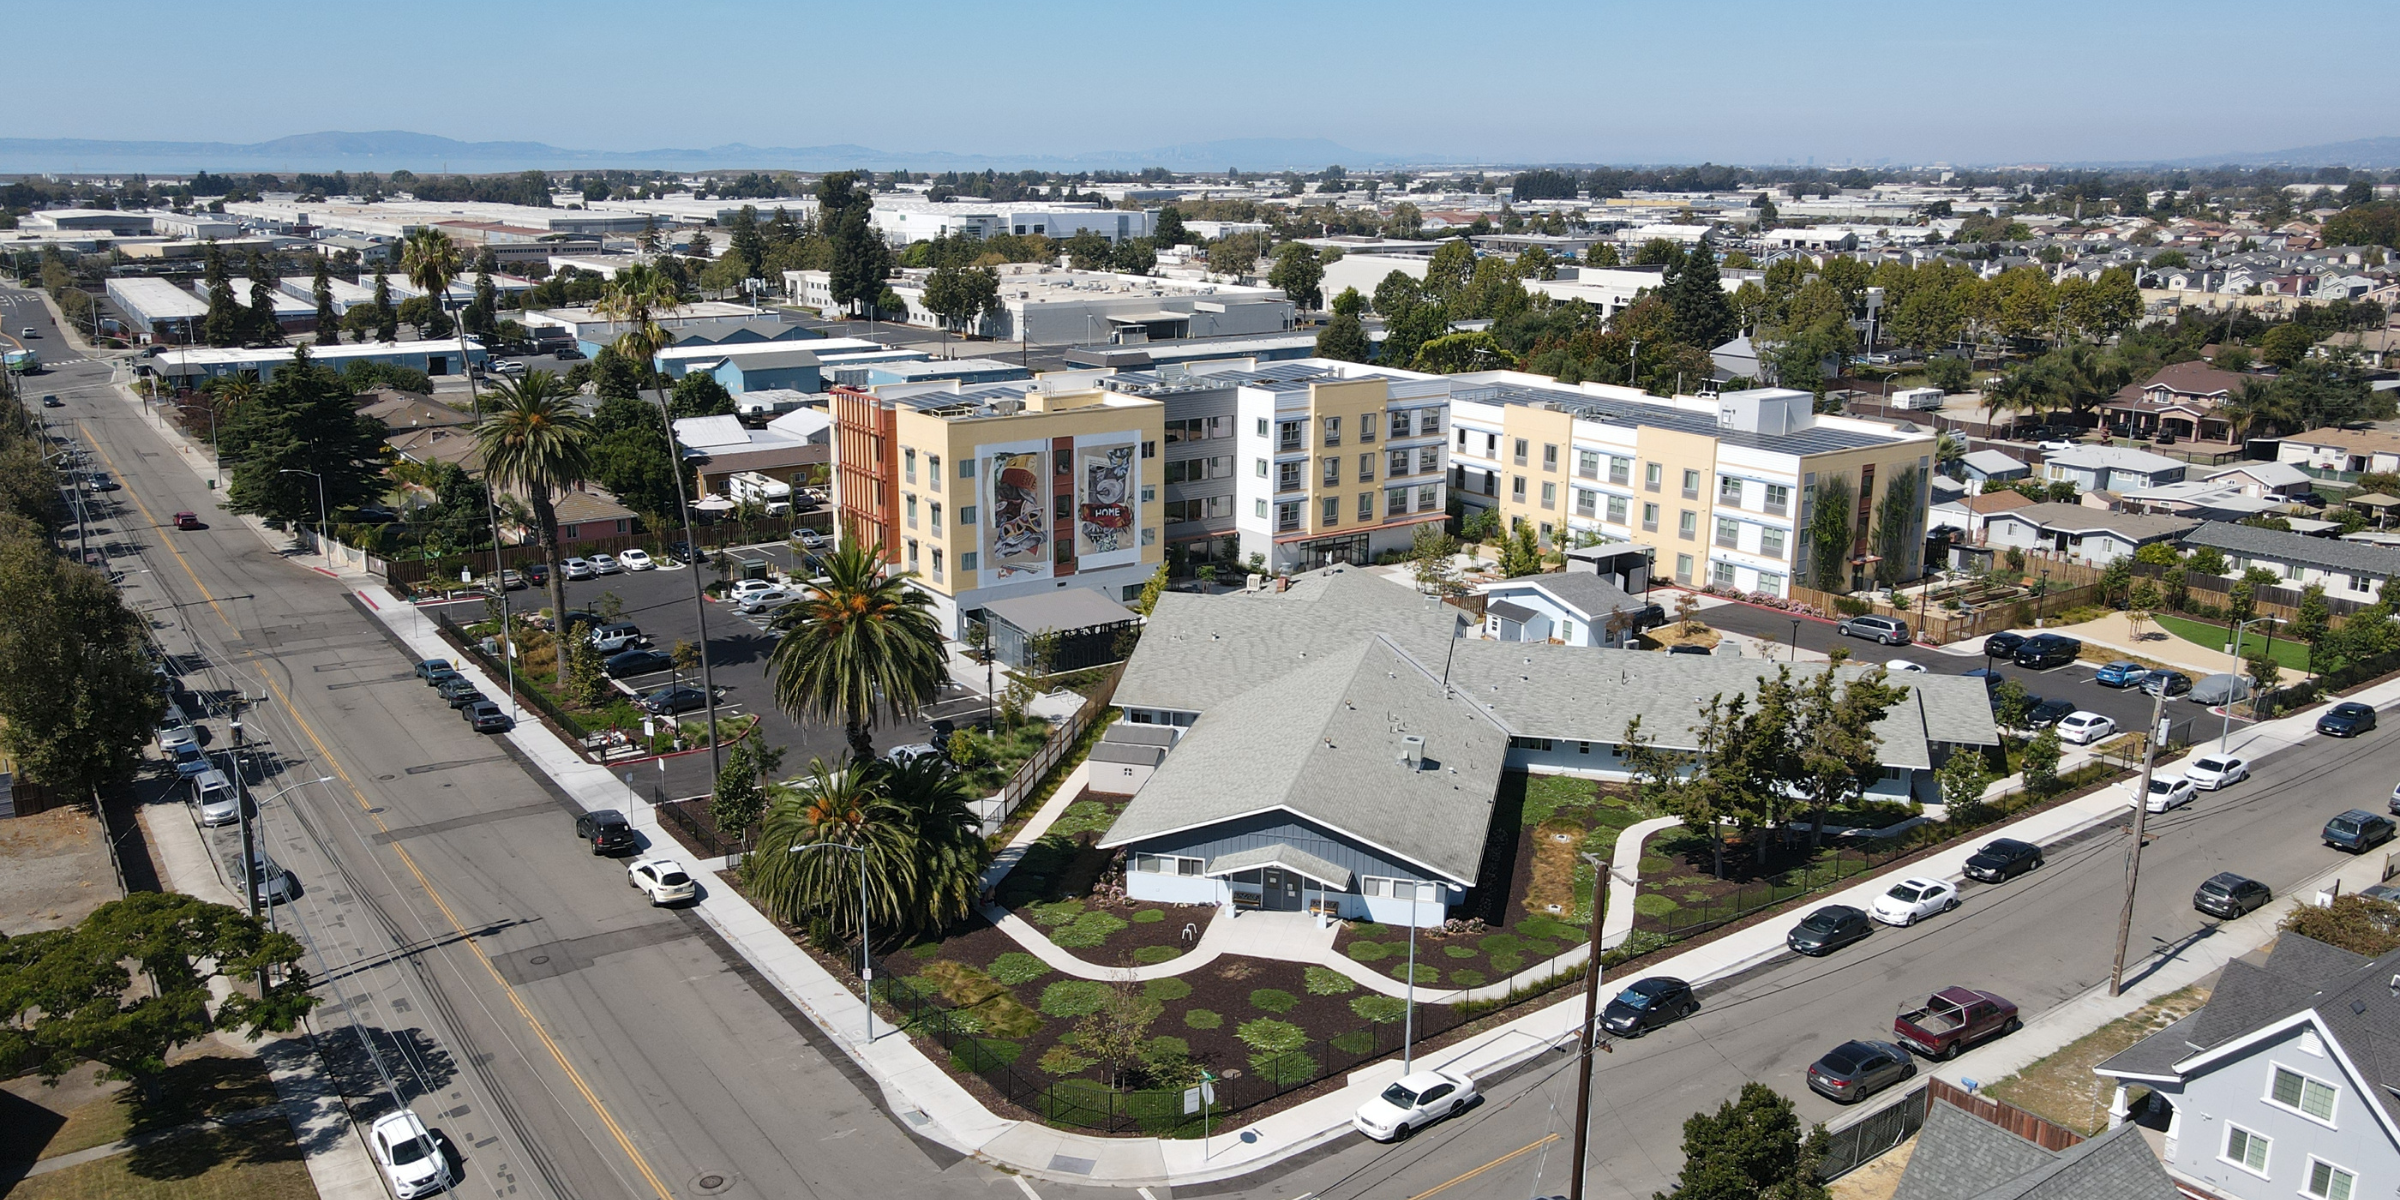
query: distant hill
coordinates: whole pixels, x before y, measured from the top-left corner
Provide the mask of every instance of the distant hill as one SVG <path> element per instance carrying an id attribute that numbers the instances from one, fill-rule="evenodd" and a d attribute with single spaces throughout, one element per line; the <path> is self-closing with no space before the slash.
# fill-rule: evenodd
<path id="1" fill-rule="evenodd" d="M 2341 166 L 2371 170 L 2400 168 L 2400 137 L 2375 137 L 2265 152 L 2247 152 L 2176 160 L 2165 165 L 2192 167 L 2228 165 L 2241 166 L 2276 166 L 2302 168 Z"/>
<path id="2" fill-rule="evenodd" d="M 327 131 L 249 143 L 0 138 L 0 173 L 69 172 L 315 171 L 350 170 L 485 173 L 531 169 L 621 168 L 638 169 L 945 170 L 1082 169 L 1134 170 L 1152 165 L 1184 170 L 1311 170 L 1334 164 L 1365 167 L 1394 165 L 1411 160 L 1353 150 L 1324 139 L 1232 139 L 1133 151 L 1103 151 L 1059 156 L 967 154 L 941 150 L 896 152 L 849 144 L 803 147 L 757 147 L 735 143 L 706 148 L 611 151 L 567 149 L 536 142 L 470 142 L 406 131 L 347 132 Z"/>

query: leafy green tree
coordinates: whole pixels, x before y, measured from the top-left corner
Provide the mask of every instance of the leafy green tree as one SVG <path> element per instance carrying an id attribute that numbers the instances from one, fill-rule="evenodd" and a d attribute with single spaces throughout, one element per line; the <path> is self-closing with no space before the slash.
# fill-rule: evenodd
<path id="1" fill-rule="evenodd" d="M 1354 314 L 1338 314 L 1319 333 L 1314 346 L 1317 357 L 1352 362 L 1366 362 L 1371 356 L 1374 349 L 1361 319 Z M 1345 294 L 1356 296 L 1355 290 Z"/>
<path id="2" fill-rule="evenodd" d="M 132 1081 L 147 1100 L 156 1102 L 172 1051 L 221 1031 L 240 1031 L 252 1041 L 269 1032 L 289 1032 L 316 1005 L 300 942 L 233 907 L 208 903 L 183 894 L 142 892 L 102 905 L 75 926 L 0 939 L 0 1058 L 31 1063 L 52 1084 L 86 1059 L 103 1064 L 107 1077 Z M 220 980 L 226 985 L 220 998 L 211 987 Z"/>
<path id="3" fill-rule="evenodd" d="M 849 542 L 825 557 L 825 581 L 810 586 L 802 599 L 780 611 L 775 625 L 785 634 L 776 644 L 769 661 L 776 705 L 797 720 L 841 721 L 853 756 L 863 762 L 875 758 L 870 729 L 880 719 L 905 720 L 933 701 L 947 673 L 940 630 L 930 610 L 931 599 L 900 576 L 883 573 L 884 548 Z"/>
<path id="4" fill-rule="evenodd" d="M 257 386 L 255 400 L 230 408 L 218 427 L 218 444 L 231 467 L 228 494 L 232 509 L 294 525 L 315 522 L 320 512 L 355 507 L 380 495 L 384 488 L 382 474 L 389 456 L 381 423 L 357 414 L 353 390 L 343 377 L 313 362 L 305 345 L 297 348 L 292 361 L 276 371 L 271 382 Z"/>
<path id="5" fill-rule="evenodd" d="M 1294 241 L 1281 247 L 1268 275 L 1269 285 L 1283 289 L 1298 308 L 1312 310 L 1322 307 L 1321 285 L 1324 272 L 1323 262 L 1313 248 Z"/>
<path id="6" fill-rule="evenodd" d="M 1422 285 L 1425 295 L 1438 300 L 1446 300 L 1465 287 L 1475 268 L 1475 256 L 1472 246 L 1464 239 L 1451 239 L 1444 242 L 1432 256 Z"/>
<path id="7" fill-rule="evenodd" d="M 1459 544 L 1437 524 L 1425 524 L 1418 527 L 1413 538 L 1409 558 L 1413 579 L 1420 590 L 1428 594 L 1445 597 L 1463 594 L 1466 586 L 1459 580 L 1455 559 Z"/>
<path id="8" fill-rule="evenodd" d="M 1658 1194 L 1658 1200 L 1824 1200 L 1829 1194 L 1817 1177 L 1828 1147 L 1827 1133 L 1821 1125 L 1804 1129 L 1791 1101 L 1762 1083 L 1747 1082 L 1737 1099 L 1724 1102 L 1715 1113 L 1696 1113 L 1684 1124 L 1684 1162 L 1672 1190 Z"/>
<path id="9" fill-rule="evenodd" d="M 2279 929 L 2370 958 L 2380 957 L 2400 947 L 2400 904 L 2353 893 L 2338 894 L 2329 906 L 2306 904 L 2294 906 L 2278 924 Z"/>
<path id="10" fill-rule="evenodd" d="M 2036 796 L 2047 796 L 2056 792 L 2060 784 L 2058 769 L 2063 753 L 2061 742 L 2055 726 L 2039 731 L 2025 746 L 2020 760 L 2025 789 Z"/>
<path id="11" fill-rule="evenodd" d="M 765 239 L 758 226 L 758 214 L 755 205 L 743 205 L 729 221 L 727 253 L 724 257 L 736 263 L 743 279 L 763 277 L 766 249 Z"/>
<path id="12" fill-rule="evenodd" d="M 945 331 L 966 331 L 977 318 L 996 314 L 1003 310 L 997 272 L 989 267 L 954 267 L 937 268 L 928 278 L 922 296 L 924 307 L 943 319 Z"/>
<path id="13" fill-rule="evenodd" d="M 1991 808 L 1982 797 L 1993 779 L 1981 750 L 1974 747 L 1955 747 L 1937 773 L 1937 781 L 1946 811 L 1946 820 L 1955 828 L 1967 828 L 1986 823 L 1991 817 Z"/>
<path id="14" fill-rule="evenodd" d="M 757 734 L 736 743 L 726 755 L 715 782 L 711 800 L 711 816 L 721 835 L 728 832 L 738 833 L 746 846 L 749 827 L 759 821 L 765 812 L 768 796 L 763 782 L 777 767 L 763 760 L 769 758 L 779 765 L 782 754 L 780 749 L 766 750 Z"/>
<path id="15" fill-rule="evenodd" d="M 1519 520 L 1508 538 L 1499 545 L 1498 566 L 1503 578 L 1515 578 L 1542 573 L 1542 560 L 1537 531 L 1531 523 Z"/>
<path id="16" fill-rule="evenodd" d="M 1946 392 L 1964 392 L 1972 383 L 1972 368 L 1964 359 L 1948 356 L 1933 358 L 1927 364 L 1926 374 L 1929 385 L 1941 388 Z"/>
<path id="17" fill-rule="evenodd" d="M 1153 224 L 1153 239 L 1160 246 L 1171 247 L 1183 244 L 1188 238 L 1182 215 L 1174 206 L 1170 205 L 1160 210 Z"/>
<path id="18" fill-rule="evenodd" d="M 415 512 L 410 523 L 422 535 L 424 552 L 434 558 L 486 547 L 492 543 L 490 495 L 482 482 L 455 463 L 443 462 L 430 466 L 427 484 L 434 494 L 434 502 Z"/>
<path id="19" fill-rule="evenodd" d="M 591 361 L 591 378 L 595 395 L 604 400 L 616 399 L 637 401 L 647 373 L 642 364 L 618 351 L 612 346 L 603 346 Z"/>
<path id="20" fill-rule="evenodd" d="M 0 514 L 0 743 L 22 777 L 48 786 L 65 799 L 87 798 L 95 787 L 131 779 L 164 708 L 143 650 L 144 620 L 125 607 L 121 596 L 98 571 L 71 564 L 51 551 L 37 525 L 14 512 Z"/>
<path id="21" fill-rule="evenodd" d="M 1420 302 L 1407 305 L 1396 312 L 1387 313 L 1385 337 L 1380 357 L 1385 362 L 1395 365 L 1404 363 L 1413 364 L 1423 346 L 1448 335 L 1450 324 L 1445 307 L 1439 302 Z"/>
<path id="22" fill-rule="evenodd" d="M 2322 584 L 2312 583 L 2303 588 L 2301 600 L 2288 632 L 2293 639 L 2310 646 L 2309 665 L 2313 672 L 2318 648 L 2325 640 L 2331 628 L 2331 615 Z"/>
<path id="23" fill-rule="evenodd" d="M 1501 346 L 1490 332 L 1478 331 L 1444 334 L 1423 342 L 1416 351 L 1411 368 L 1419 371 L 1448 374 L 1472 371 L 1506 369 L 1516 366 L 1516 357 Z M 1391 348 L 1387 335 L 1387 357 Z"/>
<path id="24" fill-rule="evenodd" d="M 2254 705 L 2258 719 L 2266 719 L 2272 709 L 2272 702 L 2280 685 L 2282 670 L 2279 662 L 2266 652 L 2263 644 L 2245 662 L 2245 668 L 2255 687 L 2256 695 Z"/>
<path id="25" fill-rule="evenodd" d="M 1767 789 L 1776 795 L 1788 791 L 1804 798 L 1815 819 L 1809 839 L 1812 851 L 1820 845 L 1825 813 L 1855 800 L 1882 777 L 1877 723 L 1907 696 L 1908 688 L 1892 683 L 1883 667 L 1874 667 L 1844 683 L 1830 666 L 1795 686 L 1788 685 L 1789 667 L 1782 669 L 1790 696 L 1779 706 L 1790 714 L 1788 728 L 1770 729 L 1769 734 L 1786 755 L 1779 764 L 1784 787 Z M 1768 690 L 1762 682 L 1760 708 L 1768 708 Z"/>
<path id="26" fill-rule="evenodd" d="M 1378 284 L 1372 298 L 1372 306 L 1375 312 L 1390 318 L 1403 309 L 1421 304 L 1425 299 L 1424 287 L 1418 280 L 1399 270 L 1393 270 Z"/>
<path id="27" fill-rule="evenodd" d="M 1342 293 L 1332 301 L 1331 310 L 1335 315 L 1357 317 L 1364 313 L 1368 305 L 1367 298 L 1354 287 L 1345 287 Z"/>
<path id="28" fill-rule="evenodd" d="M 2164 542 L 2153 542 L 2142 545 L 2133 556 L 2136 563 L 2162 567 L 2173 567 L 2181 563 L 2181 556 L 2171 544 Z"/>
<path id="29" fill-rule="evenodd" d="M 711 373 L 693 370 L 675 382 L 668 410 L 670 418 L 678 420 L 693 417 L 732 415 L 738 410 L 733 396 Z"/>
<path id="30" fill-rule="evenodd" d="M 316 309 L 316 344 L 323 345 L 340 345 L 342 321 L 336 310 L 331 293 L 329 268 L 326 260 L 320 256 L 316 262 L 313 284 L 313 297 Z"/>
<path id="31" fill-rule="evenodd" d="M 834 172 L 823 177 L 818 184 L 819 222 L 829 242 L 829 286 L 834 302 L 850 312 L 876 303 L 884 292 L 892 261 L 889 248 L 870 222 L 873 194 L 858 187 L 861 181 L 857 172 Z"/>
<path id="32" fill-rule="evenodd" d="M 555 500 L 592 477 L 590 422 L 552 372 L 537 369 L 516 380 L 498 380 L 491 408 L 474 429 L 487 477 L 496 485 L 521 494 L 531 511 L 535 533 L 546 565 L 552 611 L 567 613 L 560 559 Z M 568 686 L 568 656 L 559 656 L 557 685 Z"/>

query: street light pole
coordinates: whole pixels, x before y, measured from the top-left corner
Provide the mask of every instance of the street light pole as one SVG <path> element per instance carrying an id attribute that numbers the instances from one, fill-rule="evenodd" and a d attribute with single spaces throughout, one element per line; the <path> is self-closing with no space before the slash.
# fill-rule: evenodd
<path id="1" fill-rule="evenodd" d="M 862 985 L 862 993 L 867 1041 L 871 1043 L 874 1039 L 871 990 L 872 970 L 869 949 L 868 924 L 867 860 L 864 847 L 836 842 L 819 842 L 790 847 L 786 853 L 796 854 L 809 850 L 831 847 L 859 853 L 860 966 Z"/>
<path id="2" fill-rule="evenodd" d="M 1792 633 L 1791 638 L 1791 653 L 1789 661 L 1796 663 L 1797 649 L 1797 636 L 1802 624 L 1802 618 L 1791 618 Z"/>

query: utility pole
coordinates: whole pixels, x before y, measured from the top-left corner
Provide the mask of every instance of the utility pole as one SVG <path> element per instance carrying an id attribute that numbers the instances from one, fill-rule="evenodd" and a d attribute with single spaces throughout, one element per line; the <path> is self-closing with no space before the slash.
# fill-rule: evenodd
<path id="1" fill-rule="evenodd" d="M 2149 792 L 2167 689 L 2162 686 L 2154 702 L 2149 728 L 2145 734 L 2144 760 L 2134 804 L 2131 845 L 2128 858 L 2124 901 L 2117 934 L 2115 958 L 2110 980 L 2110 996 L 2121 995 L 2126 955 L 2134 909 Z"/>
<path id="2" fill-rule="evenodd" d="M 243 887 L 243 900 L 249 916 L 255 920 L 259 914 L 253 833 L 243 778 L 241 758 L 244 744 L 244 727 L 240 718 L 241 708 L 247 697 L 237 697 L 234 701 L 234 713 L 229 725 L 233 745 L 230 761 L 241 834 L 241 863 Z"/>
<path id="3" fill-rule="evenodd" d="M 1579 1032 L 1578 1086 L 1571 1175 L 1567 1200 L 1583 1200 L 1592 1084 L 1592 1055 L 1599 1036 L 1597 1022 L 1602 981 L 1601 945 L 1608 886 L 1611 876 L 1610 864 L 1593 855 L 1583 855 L 1596 868 L 1589 935 L 1589 954 L 1582 1020 Z"/>

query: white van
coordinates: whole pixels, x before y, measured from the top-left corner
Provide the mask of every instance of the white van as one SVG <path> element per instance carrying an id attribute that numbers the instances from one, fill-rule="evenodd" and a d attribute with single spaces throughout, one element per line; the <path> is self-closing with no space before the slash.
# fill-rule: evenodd
<path id="1" fill-rule="evenodd" d="M 1920 387 L 1900 390 L 1892 394 L 1891 407 L 1898 410 L 1916 411 L 1940 409 L 1946 396 L 1942 389 L 1931 387 Z"/>
<path id="2" fill-rule="evenodd" d="M 239 797 L 232 782 L 222 770 L 212 768 L 202 772 L 193 779 L 194 803 L 199 807 L 201 825 L 211 827 L 235 823 L 240 817 Z"/>

